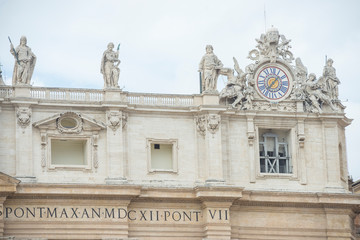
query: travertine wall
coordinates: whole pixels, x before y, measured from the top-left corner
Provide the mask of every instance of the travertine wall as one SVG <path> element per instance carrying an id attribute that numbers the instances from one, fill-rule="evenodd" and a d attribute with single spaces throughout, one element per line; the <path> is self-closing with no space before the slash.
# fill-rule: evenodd
<path id="1" fill-rule="evenodd" d="M 125 124 L 114 131 L 109 127 L 95 126 L 96 121 L 105 125 L 109 125 L 109 108 L 101 105 L 95 106 L 70 103 L 59 104 L 34 104 L 25 107 L 31 110 L 30 123 L 24 127 L 19 124 L 16 112 L 19 107 L 11 103 L 3 105 L 0 120 L 2 124 L 0 141 L 2 161 L 0 166 L 3 172 L 12 176 L 23 177 L 23 182 L 30 181 L 49 183 L 94 183 L 101 184 L 107 182 L 125 181 L 137 184 L 157 184 L 191 186 L 195 183 L 214 180 L 238 185 L 251 189 L 340 192 L 347 192 L 347 177 L 346 148 L 344 130 L 347 121 L 341 113 L 328 115 L 319 118 L 314 114 L 283 112 L 270 112 L 252 111 L 235 113 L 220 106 L 203 111 L 186 108 L 157 107 L 152 106 L 132 107 L 128 106 L 124 109 L 112 107 L 110 110 L 126 115 Z M 289 174 L 260 174 L 258 154 L 259 129 L 280 129 L 290 131 L 289 145 L 293 173 Z M 92 147 L 91 154 L 96 150 L 97 159 L 92 155 L 90 167 L 86 170 L 82 169 L 61 168 L 49 169 L 50 136 L 62 137 L 87 136 L 92 145 L 92 135 L 97 135 L 96 146 Z M 177 168 L 175 172 L 149 172 L 149 161 L 147 139 L 164 140 L 175 140 L 177 144 Z M 56 130 L 55 120 L 45 120 L 64 112 L 73 112 L 94 120 L 94 122 L 84 120 L 84 131 L 79 133 L 61 133 Z M 213 130 L 199 131 L 195 118 L 200 114 L 204 116 L 214 115 L 220 118 L 217 128 Z M 301 135 L 303 142 L 298 142 Z M 46 139 L 42 141 L 42 133 Z"/>

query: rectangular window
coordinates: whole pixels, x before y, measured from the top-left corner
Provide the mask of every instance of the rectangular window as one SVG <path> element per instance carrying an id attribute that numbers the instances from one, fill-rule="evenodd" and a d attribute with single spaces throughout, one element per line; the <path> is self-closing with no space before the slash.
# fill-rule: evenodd
<path id="1" fill-rule="evenodd" d="M 177 172 L 177 140 L 164 140 L 148 139 L 148 168 L 149 172 Z"/>
<path id="2" fill-rule="evenodd" d="M 151 165 L 153 169 L 157 169 L 172 170 L 173 168 L 172 149 L 173 148 L 172 144 L 151 144 Z"/>
<path id="3" fill-rule="evenodd" d="M 261 173 L 273 173 L 277 174 L 280 173 L 287 174 L 292 173 L 292 169 L 290 163 L 289 144 L 288 144 L 290 137 L 289 138 L 290 131 L 282 130 L 259 129 L 259 139 L 260 137 L 259 146 L 260 170 Z"/>
<path id="4" fill-rule="evenodd" d="M 57 165 L 85 165 L 86 163 L 86 140 L 82 140 L 60 139 L 52 139 L 51 142 L 51 154 L 52 164 Z"/>
<path id="5" fill-rule="evenodd" d="M 69 138 L 65 139 L 57 138 L 50 139 L 50 149 L 51 158 L 50 163 L 50 167 L 52 169 L 61 167 L 66 168 L 87 168 L 91 166 L 89 162 L 89 157 L 88 159 L 89 151 L 89 139 L 73 139 Z"/>

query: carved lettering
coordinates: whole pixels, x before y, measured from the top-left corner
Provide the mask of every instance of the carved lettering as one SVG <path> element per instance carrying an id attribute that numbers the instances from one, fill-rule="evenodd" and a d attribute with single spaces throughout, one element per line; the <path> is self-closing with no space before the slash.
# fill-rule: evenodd
<path id="1" fill-rule="evenodd" d="M 77 206 L 73 207 L 37 206 L 5 206 L 3 212 L 4 220 L 10 220 L 14 221 L 18 220 L 37 221 L 52 219 L 77 221 L 83 219 L 103 219 L 136 221 L 147 222 L 157 222 L 161 221 L 172 222 L 197 222 L 201 221 L 203 216 L 201 210 L 193 210 L 171 209 L 162 210 L 150 209 L 134 209 L 102 207 L 83 207 Z M 222 220 L 228 220 L 228 210 L 210 209 L 212 210 L 207 210 L 210 218 Z"/>

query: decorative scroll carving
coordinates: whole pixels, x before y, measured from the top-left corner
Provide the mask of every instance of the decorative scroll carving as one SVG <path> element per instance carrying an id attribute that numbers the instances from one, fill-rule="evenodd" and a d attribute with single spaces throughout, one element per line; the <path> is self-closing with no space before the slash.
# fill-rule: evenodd
<path id="1" fill-rule="evenodd" d="M 66 112 L 61 114 L 60 113 L 60 117 L 56 119 L 56 126 L 59 132 L 62 133 L 80 133 L 83 129 L 83 121 L 80 114 L 79 114 L 72 112 Z"/>
<path id="2" fill-rule="evenodd" d="M 99 135 L 93 135 L 92 138 L 93 154 L 93 165 L 95 169 L 97 169 L 99 165 L 98 156 L 98 141 Z"/>
<path id="3" fill-rule="evenodd" d="M 32 114 L 32 112 L 30 108 L 26 107 L 19 107 L 17 110 L 17 117 L 18 123 L 22 128 L 26 128 L 30 123 L 31 118 Z"/>
<path id="4" fill-rule="evenodd" d="M 292 102 L 284 103 L 285 102 L 279 103 L 261 102 L 255 102 L 254 105 L 254 110 L 259 111 L 278 111 L 291 112 L 295 112 L 296 110 L 296 104 Z"/>
<path id="5" fill-rule="evenodd" d="M 127 123 L 128 119 L 128 113 L 122 112 L 122 127 L 123 129 L 126 128 Z"/>
<path id="6" fill-rule="evenodd" d="M 195 118 L 196 128 L 200 135 L 205 136 L 206 134 L 206 115 L 197 115 L 199 116 L 195 116 Z"/>
<path id="7" fill-rule="evenodd" d="M 47 136 L 45 132 L 41 132 L 41 165 L 43 168 L 46 167 L 46 152 L 47 140 Z"/>

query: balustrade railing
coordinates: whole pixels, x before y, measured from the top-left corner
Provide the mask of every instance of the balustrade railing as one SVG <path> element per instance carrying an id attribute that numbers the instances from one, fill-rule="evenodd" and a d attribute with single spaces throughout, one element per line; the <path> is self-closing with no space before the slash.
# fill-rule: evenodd
<path id="1" fill-rule="evenodd" d="M 1 86 L 0 89 L 0 98 L 8 98 L 12 97 L 13 90 L 12 87 L 6 86 Z"/>
<path id="2" fill-rule="evenodd" d="M 103 90 L 86 89 L 82 89 L 54 88 L 31 88 L 31 97 L 33 98 L 51 100 L 55 100 L 78 101 L 103 101 L 104 99 L 103 95 Z"/>
<path id="3" fill-rule="evenodd" d="M 148 105 L 179 106 L 189 106 L 193 105 L 194 101 L 193 96 L 191 95 L 182 95 L 160 94 L 138 93 L 128 93 L 127 96 L 127 101 L 131 104 Z"/>
<path id="4" fill-rule="evenodd" d="M 104 90 L 90 89 L 59 88 L 31 87 L 30 90 L 30 94 L 31 98 L 42 100 L 57 100 L 61 101 L 84 102 L 101 102 L 106 100 L 105 97 L 106 93 Z M 130 104 L 145 105 L 168 106 L 192 106 L 194 103 L 194 96 L 192 95 L 161 94 L 147 93 L 141 93 L 121 92 L 121 100 Z M 0 86 L 0 98 L 9 98 L 14 97 L 14 88 L 10 86 Z"/>

